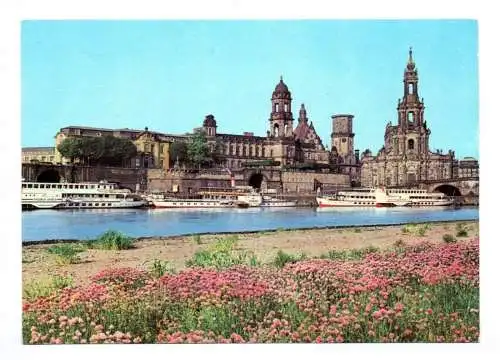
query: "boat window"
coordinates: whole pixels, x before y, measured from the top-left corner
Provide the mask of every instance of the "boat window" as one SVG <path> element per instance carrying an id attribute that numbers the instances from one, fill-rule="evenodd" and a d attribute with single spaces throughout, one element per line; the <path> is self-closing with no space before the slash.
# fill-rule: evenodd
<path id="1" fill-rule="evenodd" d="M 106 204 L 109 206 L 111 206 L 111 203 Z"/>
<path id="2" fill-rule="evenodd" d="M 86 203 L 81 203 L 82 206 L 86 206 Z"/>

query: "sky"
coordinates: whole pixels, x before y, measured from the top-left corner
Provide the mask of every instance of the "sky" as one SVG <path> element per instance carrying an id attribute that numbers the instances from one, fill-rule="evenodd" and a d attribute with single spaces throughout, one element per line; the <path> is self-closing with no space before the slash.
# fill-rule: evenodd
<path id="1" fill-rule="evenodd" d="M 425 104 L 425 118 L 431 131 L 430 149 L 454 150 L 458 159 L 469 155 L 479 159 L 478 36 L 477 22 L 472 20 L 422 20 L 364 21 L 360 20 L 198 21 L 103 21 L 91 20 L 24 21 L 21 27 L 21 146 L 53 146 L 57 130 L 67 126 L 144 129 L 173 134 L 182 134 L 200 126 L 206 114 L 213 114 L 217 120 L 218 132 L 240 134 L 247 131 L 264 137 L 268 129 L 272 93 L 281 76 L 292 94 L 292 106 L 296 126 L 300 104 L 304 103 L 308 114 L 324 144 L 331 147 L 332 114 L 352 114 L 356 149 L 378 151 L 384 143 L 384 133 L 387 122 L 397 123 L 397 101 L 403 94 L 403 75 L 411 45 L 419 76 L 419 93 Z"/>

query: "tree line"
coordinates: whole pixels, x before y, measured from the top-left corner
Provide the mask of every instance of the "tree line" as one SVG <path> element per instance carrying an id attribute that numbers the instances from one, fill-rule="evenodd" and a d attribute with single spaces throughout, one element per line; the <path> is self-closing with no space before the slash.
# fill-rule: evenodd
<path id="1" fill-rule="evenodd" d="M 70 160 L 71 164 L 77 163 L 94 166 L 98 165 L 109 166 L 126 166 L 135 157 L 139 154 L 135 145 L 130 139 L 125 139 L 109 135 L 101 137 L 72 137 L 64 139 L 57 147 L 62 156 Z M 170 166 L 174 166 L 176 163 L 181 166 L 201 168 L 221 165 L 223 158 L 222 153 L 223 145 L 219 140 L 209 145 L 205 133 L 201 130 L 195 132 L 187 142 L 174 142 L 170 144 Z"/>

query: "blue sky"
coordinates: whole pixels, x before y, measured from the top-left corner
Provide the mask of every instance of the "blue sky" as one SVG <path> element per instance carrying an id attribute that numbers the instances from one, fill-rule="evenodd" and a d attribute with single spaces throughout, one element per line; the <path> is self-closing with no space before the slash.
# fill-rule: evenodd
<path id="1" fill-rule="evenodd" d="M 377 151 L 382 146 L 385 126 L 388 121 L 397 122 L 396 101 L 402 96 L 404 68 L 408 57 L 408 48 L 412 46 L 420 79 L 418 92 L 425 102 L 425 117 L 432 132 L 430 140 L 430 149 L 454 149 L 458 157 L 479 156 L 477 25 L 475 21 L 432 20 L 426 21 L 372 21 L 350 20 L 323 21 L 24 21 L 22 25 L 21 54 L 22 118 L 21 126 L 22 146 L 50 146 L 54 144 L 54 136 L 61 127 L 76 125 L 112 128 L 148 128 L 156 131 L 181 134 L 200 126 L 206 114 L 213 114 L 217 120 L 219 132 L 240 134 L 249 130 L 258 135 L 265 135 L 269 125 L 270 97 L 281 75 L 292 93 L 295 120 L 301 103 L 305 104 L 308 114 L 324 143 L 330 146 L 331 115 L 348 113 L 354 115 L 355 148 Z"/>

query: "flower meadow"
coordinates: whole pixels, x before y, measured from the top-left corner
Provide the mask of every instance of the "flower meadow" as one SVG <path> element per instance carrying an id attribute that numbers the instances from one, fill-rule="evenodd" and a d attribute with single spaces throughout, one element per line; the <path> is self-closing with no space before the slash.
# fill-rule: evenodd
<path id="1" fill-rule="evenodd" d="M 425 242 L 382 252 L 368 252 L 358 259 L 300 259 L 280 267 L 269 265 L 254 266 L 234 265 L 224 268 L 189 267 L 178 273 L 166 273 L 159 277 L 145 270 L 133 268 L 106 269 L 92 276 L 88 285 L 55 290 L 52 294 L 23 301 L 23 340 L 25 344 L 194 343 L 305 343 L 412 342 L 479 342 L 479 238 L 471 241 L 433 245 Z"/>

